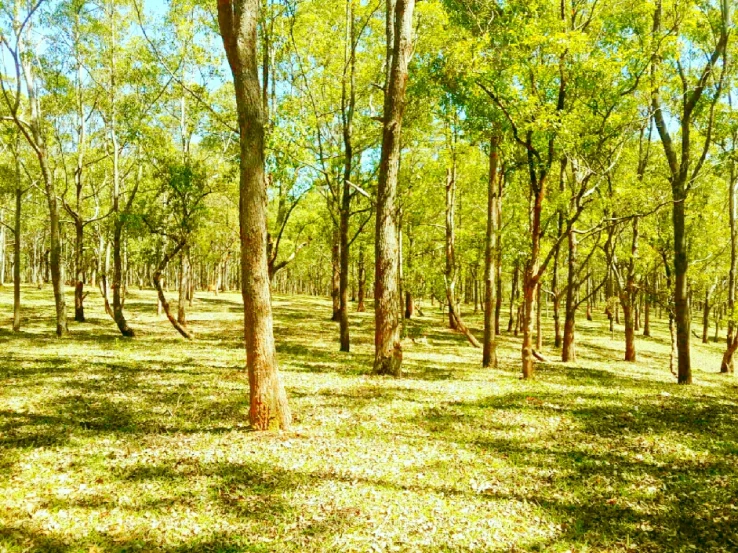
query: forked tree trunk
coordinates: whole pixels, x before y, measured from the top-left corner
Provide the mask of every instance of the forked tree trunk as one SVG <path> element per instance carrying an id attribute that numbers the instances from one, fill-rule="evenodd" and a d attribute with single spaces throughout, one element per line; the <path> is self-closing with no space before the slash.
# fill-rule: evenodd
<path id="1" fill-rule="evenodd" d="M 116 213 L 116 219 L 114 223 L 113 244 L 113 278 L 112 282 L 113 302 L 113 318 L 122 335 L 126 337 L 134 337 L 135 333 L 133 329 L 129 327 L 123 311 L 124 306 L 123 301 L 123 268 L 122 243 L 123 221 L 119 213 Z"/>
<path id="2" fill-rule="evenodd" d="M 695 149 L 690 142 L 696 114 L 700 111 L 695 109 L 706 89 L 719 60 L 723 58 L 723 69 L 719 77 L 718 92 L 722 89 L 726 61 L 725 56 L 729 35 L 731 2 L 724 0 L 721 4 L 721 21 L 715 22 L 719 29 L 719 38 L 704 64 L 697 71 L 699 76 L 696 82 L 688 83 L 686 77 L 681 73 L 684 90 L 679 112 L 669 114 L 679 123 L 679 142 L 675 145 L 670 128 L 672 121 L 667 122 L 661 107 L 660 86 L 654 77 L 651 95 L 653 118 L 659 133 L 667 162 L 672 193 L 672 211 L 675 290 L 674 288 L 676 335 L 678 359 L 678 383 L 683 384 L 692 384 L 690 349 L 690 319 L 688 289 L 688 247 L 686 227 L 686 205 L 689 188 L 698 176 L 705 160 L 712 135 L 714 102 L 704 130 L 704 155 L 692 166 Z M 662 5 L 660 0 L 656 4 L 653 19 L 653 34 L 655 40 L 660 40 L 661 31 Z M 656 77 L 661 58 L 654 55 L 652 62 L 652 75 Z"/>
<path id="3" fill-rule="evenodd" d="M 173 327 L 184 337 L 191 340 L 195 337 L 192 332 L 186 328 L 185 324 L 179 318 L 174 316 L 165 295 L 163 285 L 163 275 L 169 263 L 176 255 L 180 253 L 185 244 L 185 241 L 180 241 L 171 252 L 165 254 L 153 274 L 152 281 L 157 293 L 159 304 L 163 310 Z M 179 299 L 180 303 L 184 304 L 183 291 L 185 290 L 180 280 L 179 287 Z M 180 260 L 180 271 L 182 271 L 184 262 Z M 184 255 L 179 257 L 183 259 Z"/>
<path id="4" fill-rule="evenodd" d="M 250 393 L 249 418 L 253 429 L 287 428 L 292 421 L 285 391 L 278 373 L 274 340 L 267 253 L 266 189 L 264 176 L 264 134 L 265 116 L 262 104 L 257 66 L 257 32 L 261 0 L 218 0 L 218 23 L 234 81 L 240 136 L 240 195 L 241 281 L 244 306 L 244 330 Z"/>
<path id="5" fill-rule="evenodd" d="M 474 347 L 480 347 L 479 342 L 464 323 L 461 316 L 461 304 L 456 295 L 455 287 L 457 278 L 455 251 L 455 202 L 456 180 L 455 159 L 453 169 L 447 170 L 446 187 L 446 268 L 444 277 L 446 289 L 446 297 L 448 304 L 449 327 L 464 334 Z"/>
<path id="6" fill-rule="evenodd" d="M 64 294 L 64 284 L 62 272 L 62 258 L 61 233 L 58 202 L 54 182 L 49 169 L 43 163 L 42 171 L 46 185 L 46 192 L 50 215 L 50 263 L 51 277 L 55 300 L 56 318 L 56 333 L 58 337 L 65 337 L 68 332 L 67 324 L 66 305 Z"/>
<path id="7" fill-rule="evenodd" d="M 401 376 L 402 350 L 400 340 L 400 329 L 398 291 L 398 252 L 396 218 L 396 201 L 400 148 L 400 139 L 405 103 L 405 95 L 408 77 L 408 65 L 412 50 L 412 23 L 415 0 L 397 0 L 393 11 L 388 8 L 387 20 L 388 52 L 392 59 L 387 61 L 388 77 L 386 85 L 383 119 L 383 134 L 377 193 L 375 247 L 375 350 L 374 373 Z"/>

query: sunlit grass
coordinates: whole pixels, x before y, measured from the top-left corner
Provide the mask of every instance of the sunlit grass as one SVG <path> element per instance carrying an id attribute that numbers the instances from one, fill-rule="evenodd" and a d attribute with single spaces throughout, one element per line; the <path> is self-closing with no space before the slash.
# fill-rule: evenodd
<path id="1" fill-rule="evenodd" d="M 0 289 L 0 544 L 1 552 L 205 551 L 738 551 L 738 388 L 733 377 L 717 374 L 722 344 L 693 344 L 696 386 L 678 387 L 669 371 L 665 322 L 654 323 L 654 339 L 638 339 L 639 363 L 624 364 L 621 327 L 612 339 L 600 314 L 594 322 L 579 321 L 578 365 L 542 364 L 533 383 L 518 378 L 518 338 L 502 336 L 499 371 L 480 369 L 480 352 L 443 326 L 443 316 L 427 306 L 405 344 L 403 379 L 371 377 L 373 314 L 352 313 L 352 353 L 338 353 L 338 325 L 329 321 L 330 302 L 309 297 L 277 297 L 274 302 L 279 359 L 296 419 L 292 431 L 276 435 L 251 433 L 247 424 L 248 386 L 243 374 L 242 317 L 239 294 L 201 294 L 188 317 L 198 339 L 191 343 L 179 338 L 166 320 L 157 318 L 153 292 L 132 291 L 125 307 L 139 337 L 131 341 L 119 337 L 93 292 L 87 300 L 89 323 L 71 324 L 72 336 L 62 342 L 53 337 L 51 290 L 25 289 L 24 333 L 9 333 L 10 289 Z M 469 315 L 466 320 L 479 333 L 480 315 Z M 543 353 L 552 360 L 558 357 L 547 339 Z"/>

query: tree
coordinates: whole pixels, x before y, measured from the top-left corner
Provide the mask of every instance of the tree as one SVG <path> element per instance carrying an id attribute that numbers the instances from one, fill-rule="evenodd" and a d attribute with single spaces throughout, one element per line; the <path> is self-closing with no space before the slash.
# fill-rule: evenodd
<path id="1" fill-rule="evenodd" d="M 400 143 L 408 76 L 408 66 L 412 50 L 412 26 L 415 0 L 389 0 L 387 4 L 387 42 L 388 54 L 387 59 L 388 77 L 386 83 L 384 104 L 382 144 L 377 195 L 375 242 L 375 349 L 374 373 L 397 376 L 401 376 L 402 349 L 400 341 L 400 300 L 398 290 L 398 251 L 396 213 L 396 200 L 400 155 Z"/>
<path id="2" fill-rule="evenodd" d="M 44 186 L 49 213 L 50 237 L 50 266 L 55 303 L 56 319 L 56 335 L 63 338 L 68 332 L 64 284 L 62 272 L 60 210 L 54 173 L 50 165 L 48 143 L 49 126 L 43 115 L 36 73 L 34 69 L 32 47 L 29 37 L 33 18 L 45 1 L 41 0 L 31 5 L 21 17 L 20 6 L 16 5 L 8 31 L 1 41 L 14 69 L 13 81 L 4 75 L 0 75 L 0 89 L 11 119 L 36 155 Z M 26 103 L 29 117 L 25 119 Z"/>
<path id="3" fill-rule="evenodd" d="M 679 123 L 679 136 L 675 138 L 667 120 L 662 99 L 662 92 L 666 87 L 663 81 L 662 59 L 667 55 L 659 47 L 666 38 L 674 39 L 673 33 L 678 32 L 679 26 L 675 25 L 668 30 L 666 37 L 662 36 L 662 0 L 657 0 L 653 16 L 652 36 L 654 47 L 651 69 L 652 81 L 652 101 L 653 117 L 661 139 L 668 166 L 668 176 L 672 191 L 672 215 L 674 258 L 675 314 L 678 360 L 678 383 L 683 384 L 692 384 L 692 375 L 690 353 L 690 321 L 688 283 L 688 248 L 686 230 L 687 195 L 701 172 L 710 150 L 714 120 L 715 106 L 721 94 L 726 66 L 724 60 L 721 72 L 716 75 L 715 70 L 719 61 L 723 58 L 728 44 L 730 21 L 730 0 L 721 0 L 719 11 L 719 22 L 715 25 L 717 35 L 715 44 L 708 55 L 707 62 L 696 73 L 696 79 L 684 67 L 680 48 L 675 50 L 673 67 L 678 70 L 680 105 L 670 113 Z M 708 115 L 700 156 L 695 160 L 692 135 L 699 112 L 700 102 L 711 84 L 715 90 L 709 100 Z M 673 80 L 673 75 L 668 75 L 667 80 Z M 684 37 L 693 43 L 693 37 Z"/>
<path id="4" fill-rule="evenodd" d="M 264 112 L 257 66 L 257 32 L 260 4 L 260 0 L 218 0 L 218 21 L 225 51 L 233 77 L 237 106 L 240 148 L 240 235 L 241 239 L 242 291 L 244 306 L 244 327 L 250 390 L 250 422 L 255 429 L 286 428 L 290 425 L 291 417 L 286 394 L 278 372 L 274 340 L 267 256 L 266 194 L 264 168 Z"/>

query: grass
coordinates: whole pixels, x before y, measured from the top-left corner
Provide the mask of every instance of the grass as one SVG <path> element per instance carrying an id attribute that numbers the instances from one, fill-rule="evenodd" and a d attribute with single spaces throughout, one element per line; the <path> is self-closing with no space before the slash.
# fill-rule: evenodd
<path id="1" fill-rule="evenodd" d="M 733 377 L 718 374 L 721 344 L 694 344 L 695 386 L 677 386 L 668 370 L 668 347 L 664 321 L 654 323 L 654 338 L 638 340 L 639 363 L 623 363 L 621 331 L 612 340 L 602 318 L 579 322 L 579 364 L 540 364 L 535 382 L 518 380 L 518 339 L 504 335 L 500 347 L 501 369 L 481 370 L 479 352 L 444 327 L 442 315 L 429 307 L 408 334 L 426 339 L 405 342 L 403 379 L 371 377 L 373 314 L 352 313 L 352 354 L 339 354 L 337 325 L 329 321 L 329 301 L 307 297 L 274 298 L 279 359 L 296 421 L 292 431 L 274 435 L 250 432 L 247 421 L 248 385 L 242 369 L 241 310 L 238 294 L 201 295 L 189 316 L 198 339 L 190 343 L 179 338 L 169 324 L 156 316 L 153 292 L 132 291 L 126 307 L 139 338 L 121 339 L 93 293 L 87 300 L 89 323 L 73 325 L 70 339 L 54 339 L 50 290 L 25 289 L 24 332 L 9 333 L 10 289 L 0 289 L 0 552 L 93 552 L 511 551 L 738 551 L 738 388 Z M 467 322 L 479 333 L 480 318 L 469 314 Z M 543 353 L 554 359 L 557 353 L 547 343 Z"/>

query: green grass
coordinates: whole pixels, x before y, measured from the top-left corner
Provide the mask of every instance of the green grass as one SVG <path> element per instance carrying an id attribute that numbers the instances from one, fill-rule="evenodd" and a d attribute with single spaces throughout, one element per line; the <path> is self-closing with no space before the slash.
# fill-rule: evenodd
<path id="1" fill-rule="evenodd" d="M 156 317 L 153 293 L 132 291 L 126 307 L 139 337 L 131 341 L 119 337 L 93 292 L 87 300 L 89 323 L 72 325 L 70 339 L 54 339 L 50 290 L 25 289 L 24 333 L 9 333 L 10 288 L 0 292 L 0 552 L 472 551 L 738 551 L 738 389 L 734 377 L 718 375 L 721 344 L 694 344 L 695 386 L 678 387 L 668 370 L 668 346 L 663 321 L 654 324 L 655 338 L 638 340 L 639 363 L 623 363 L 621 331 L 611 340 L 603 318 L 579 322 L 578 365 L 539 364 L 536 382 L 522 382 L 518 375 L 518 340 L 506 334 L 500 342 L 500 370 L 481 370 L 479 352 L 444 327 L 440 313 L 426 307 L 426 317 L 413 321 L 410 336 L 426 338 L 405 343 L 406 378 L 396 379 L 371 377 L 373 315 L 352 313 L 352 354 L 339 354 L 337 324 L 329 322 L 329 302 L 309 297 L 277 297 L 274 302 L 279 359 L 295 416 L 294 429 L 282 434 L 256 434 L 247 427 L 248 385 L 243 372 L 240 301 L 237 294 L 201 294 L 189 316 L 197 341 L 181 340 L 166 321 Z M 469 316 L 467 322 L 479 333 L 480 317 Z M 543 352 L 553 360 L 557 354 L 548 343 Z"/>

